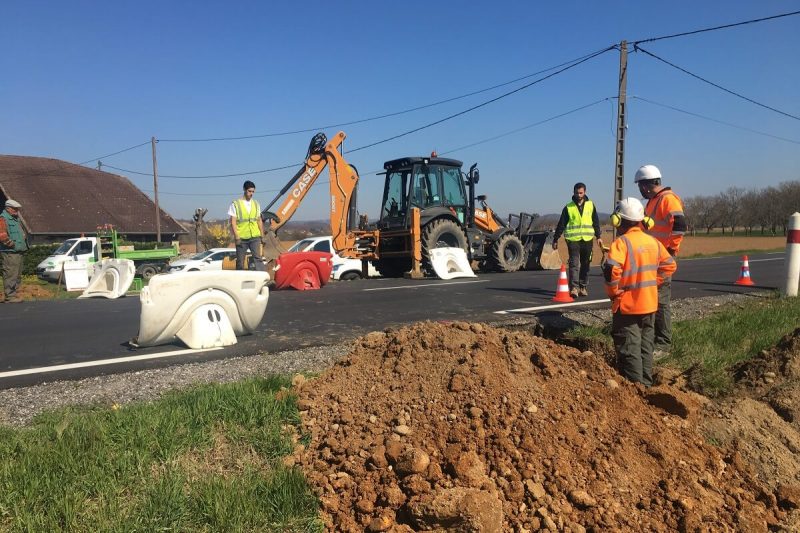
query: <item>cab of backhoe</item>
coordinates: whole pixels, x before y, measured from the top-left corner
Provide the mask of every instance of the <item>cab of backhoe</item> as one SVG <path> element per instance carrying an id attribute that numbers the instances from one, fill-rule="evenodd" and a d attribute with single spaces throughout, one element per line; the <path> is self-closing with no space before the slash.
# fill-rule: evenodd
<path id="1" fill-rule="evenodd" d="M 466 224 L 469 205 L 468 197 L 461 171 L 462 162 L 458 160 L 434 157 L 407 157 L 386 162 L 383 167 L 386 171 L 383 198 L 378 226 L 381 229 L 409 228 L 411 208 L 416 207 L 421 210 L 421 225 L 438 216 L 447 215 L 457 218 L 462 225 Z"/>

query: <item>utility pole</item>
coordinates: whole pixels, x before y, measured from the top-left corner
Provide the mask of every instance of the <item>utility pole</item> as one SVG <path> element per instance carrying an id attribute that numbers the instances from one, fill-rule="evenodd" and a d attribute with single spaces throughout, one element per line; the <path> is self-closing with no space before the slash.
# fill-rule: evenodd
<path id="1" fill-rule="evenodd" d="M 197 208 L 193 217 L 195 223 L 196 239 L 196 244 L 195 253 L 199 252 L 199 236 L 204 215 L 208 212 L 206 208 Z"/>
<path id="2" fill-rule="evenodd" d="M 627 126 L 626 119 L 626 94 L 627 72 L 627 42 L 622 40 L 619 47 L 620 53 L 620 61 L 618 87 L 618 105 L 615 168 L 615 180 L 613 202 L 612 208 L 616 207 L 617 203 L 623 199 L 624 177 L 624 158 L 625 138 Z M 616 228 L 612 228 L 612 239 L 616 237 Z"/>
<path id="3" fill-rule="evenodd" d="M 158 197 L 158 177 L 157 166 L 156 143 L 157 142 L 155 137 L 151 137 L 152 156 L 154 187 L 154 195 L 156 228 L 157 242 L 161 242 L 160 217 L 160 213 Z"/>

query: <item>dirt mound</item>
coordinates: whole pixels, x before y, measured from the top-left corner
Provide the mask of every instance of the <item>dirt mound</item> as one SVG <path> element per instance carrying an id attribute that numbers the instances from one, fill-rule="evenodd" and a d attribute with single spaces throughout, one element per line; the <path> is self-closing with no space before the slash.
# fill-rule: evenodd
<path id="1" fill-rule="evenodd" d="M 546 529 L 564 531 L 607 530 L 625 531 L 716 530 L 764 531 L 781 516 L 774 497 L 749 472 L 736 455 L 724 456 L 701 440 L 692 423 L 699 407 L 692 397 L 668 386 L 646 390 L 624 381 L 599 357 L 523 333 L 508 332 L 479 324 L 425 323 L 362 337 L 350 355 L 317 379 L 297 385 L 303 426 L 311 440 L 295 454 L 321 499 L 324 519 L 331 531 L 521 531 Z"/>

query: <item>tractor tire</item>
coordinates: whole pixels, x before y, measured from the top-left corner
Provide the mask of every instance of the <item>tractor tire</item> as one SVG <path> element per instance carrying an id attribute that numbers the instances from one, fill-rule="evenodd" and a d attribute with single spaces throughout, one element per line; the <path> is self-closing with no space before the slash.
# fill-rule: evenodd
<path id="1" fill-rule="evenodd" d="M 387 258 L 373 261 L 373 265 L 380 275 L 387 278 L 401 278 L 403 275 L 411 270 L 411 260 L 406 258 Z"/>
<path id="2" fill-rule="evenodd" d="M 159 270 L 157 266 L 152 264 L 145 264 L 140 267 L 139 273 L 143 280 L 147 281 L 147 280 L 151 279 L 154 275 L 158 274 Z"/>
<path id="3" fill-rule="evenodd" d="M 430 260 L 429 250 L 437 248 L 449 247 L 460 248 L 469 254 L 466 235 L 460 225 L 451 220 L 445 219 L 437 219 L 426 225 L 422 230 L 421 242 L 423 262 L 423 268 L 427 273 L 432 274 L 433 270 Z"/>
<path id="4" fill-rule="evenodd" d="M 490 269 L 499 272 L 515 272 L 519 270 L 524 266 L 526 259 L 525 249 L 520 239 L 515 235 L 511 233 L 507 233 L 494 242 L 489 252 L 489 256 L 486 266 Z"/>

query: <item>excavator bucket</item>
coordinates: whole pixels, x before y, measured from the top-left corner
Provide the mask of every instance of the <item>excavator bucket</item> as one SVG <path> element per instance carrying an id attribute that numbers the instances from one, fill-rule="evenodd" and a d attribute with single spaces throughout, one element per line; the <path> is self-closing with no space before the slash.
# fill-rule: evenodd
<path id="1" fill-rule="evenodd" d="M 533 230 L 538 215 L 523 212 L 518 215 L 511 215 L 508 222 L 514 229 L 515 233 L 520 239 L 523 244 L 526 255 L 526 262 L 523 268 L 526 270 L 559 269 L 561 265 L 561 260 L 557 251 L 553 249 L 552 245 L 554 232 L 545 230 Z M 512 222 L 516 218 L 516 225 Z"/>
<path id="2" fill-rule="evenodd" d="M 267 263 L 274 263 L 280 255 L 286 251 L 282 249 L 280 241 L 274 231 L 265 228 L 264 242 L 266 243 L 262 245 L 262 256 Z"/>

